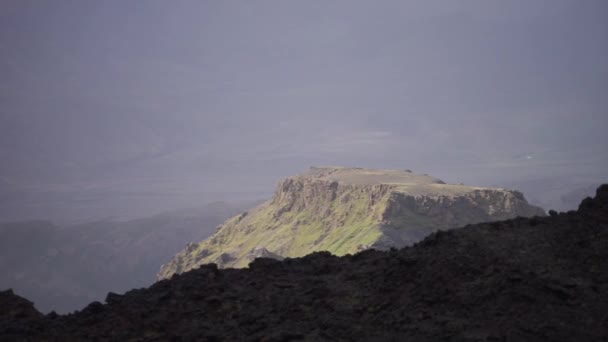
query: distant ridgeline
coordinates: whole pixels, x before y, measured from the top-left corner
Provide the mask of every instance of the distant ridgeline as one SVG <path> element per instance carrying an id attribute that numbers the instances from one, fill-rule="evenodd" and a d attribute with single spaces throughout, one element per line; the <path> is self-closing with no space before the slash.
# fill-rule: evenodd
<path id="1" fill-rule="evenodd" d="M 215 263 L 220 267 L 245 267 L 254 259 L 261 256 L 279 259 L 287 257 L 300 257 L 315 251 L 328 251 L 336 255 L 344 255 L 370 248 L 381 249 L 411 245 L 435 231 L 460 227 L 468 224 L 509 219 L 519 216 L 528 217 L 545 215 L 543 210 L 528 203 L 520 192 L 496 188 L 487 188 L 448 184 L 427 175 L 417 175 L 408 170 L 381 170 L 333 167 L 318 168 L 314 167 L 307 172 L 280 181 L 272 199 L 223 223 L 211 237 L 198 243 L 190 243 L 168 263 L 161 267 L 158 278 L 163 279 L 208 263 Z"/>
<path id="2" fill-rule="evenodd" d="M 153 282 L 160 264 L 170 258 L 183 247 L 186 241 L 203 239 L 211 235 L 214 227 L 246 207 L 217 202 L 190 210 L 173 211 L 149 217 L 122 222 L 106 221 L 91 222 L 67 227 L 60 227 L 45 221 L 25 221 L 0 224 L 0 291 L 11 287 L 19 294 L 25 296 L 34 302 L 38 310 L 45 312 L 53 310 L 59 313 L 66 313 L 83 307 L 90 302 L 104 298 L 108 291 L 122 292 L 132 288 L 145 286 Z"/>

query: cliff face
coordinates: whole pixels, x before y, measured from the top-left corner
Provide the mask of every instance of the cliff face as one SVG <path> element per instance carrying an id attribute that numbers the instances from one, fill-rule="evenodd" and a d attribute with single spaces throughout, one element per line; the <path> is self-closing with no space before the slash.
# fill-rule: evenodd
<path id="1" fill-rule="evenodd" d="M 439 180 L 426 175 L 416 175 L 408 171 L 341 168 L 312 168 L 309 172 L 280 181 L 272 199 L 249 211 L 228 220 L 208 239 L 196 244 L 190 244 L 167 264 L 162 266 L 159 275 L 160 280 L 207 263 L 216 263 L 220 267 L 246 267 L 251 261 L 251 256 L 262 247 L 269 253 L 278 257 L 300 257 L 315 251 L 328 251 L 337 255 L 353 253 L 367 248 L 384 249 L 409 245 L 422 239 L 434 231 L 454 228 L 468 224 L 524 216 L 544 215 L 543 210 L 528 204 L 521 193 L 502 189 L 479 188 L 446 184 Z"/>

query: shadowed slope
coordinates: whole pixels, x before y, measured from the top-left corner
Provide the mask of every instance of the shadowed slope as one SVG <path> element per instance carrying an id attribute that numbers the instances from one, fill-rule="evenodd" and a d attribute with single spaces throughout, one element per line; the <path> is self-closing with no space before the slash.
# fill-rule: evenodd
<path id="1" fill-rule="evenodd" d="M 207 237 L 213 233 L 215 227 L 226 219 L 240 211 L 242 207 L 224 203 L 213 203 L 197 209 L 176 211 L 124 222 L 106 221 L 86 223 L 68 227 L 59 227 L 45 221 L 35 221 L 0 224 L 0 289 L 13 288 L 15 292 L 33 301 L 37 309 L 45 313 L 54 310 L 61 313 L 65 313 L 82 308 L 93 300 L 102 300 L 108 291 L 122 292 L 136 287 L 147 286 L 153 283 L 159 266 L 183 247 L 186 242 Z"/>

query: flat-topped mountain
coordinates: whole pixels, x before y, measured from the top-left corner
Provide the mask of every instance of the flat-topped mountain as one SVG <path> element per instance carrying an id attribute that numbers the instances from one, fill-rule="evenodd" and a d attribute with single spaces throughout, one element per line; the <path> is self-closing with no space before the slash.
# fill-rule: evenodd
<path id="1" fill-rule="evenodd" d="M 215 263 L 220 267 L 246 267 L 251 261 L 251 255 L 263 248 L 265 254 L 279 257 L 298 257 L 317 251 L 328 251 L 336 255 L 343 255 L 370 248 L 381 249 L 411 245 L 435 231 L 449 229 L 474 223 L 507 219 L 522 216 L 545 215 L 543 210 L 528 204 L 521 193 L 508 190 L 448 184 L 427 175 L 417 175 L 408 170 L 376 170 L 357 168 L 327 167 L 318 168 L 313 167 L 308 172 L 281 180 L 272 199 L 223 223 L 210 238 L 198 243 L 190 244 L 168 263 L 162 266 L 159 275 L 160 279 L 195 268 L 203 264 Z"/>

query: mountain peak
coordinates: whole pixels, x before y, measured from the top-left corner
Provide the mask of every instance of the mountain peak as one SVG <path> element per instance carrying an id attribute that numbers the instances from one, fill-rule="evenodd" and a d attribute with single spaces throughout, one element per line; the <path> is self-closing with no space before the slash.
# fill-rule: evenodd
<path id="1" fill-rule="evenodd" d="M 435 231 L 454 228 L 468 224 L 524 216 L 545 215 L 543 210 L 528 204 L 520 193 L 502 189 L 496 189 L 447 184 L 428 175 L 419 175 L 407 170 L 389 170 L 337 167 L 314 167 L 306 172 L 279 181 L 273 198 L 257 207 L 226 221 L 210 238 L 197 244 L 196 248 L 181 251 L 167 264 L 162 266 L 158 277 L 166 278 L 177 272 L 183 272 L 207 263 L 217 263 L 219 267 L 246 267 L 257 255 L 264 256 L 269 253 L 273 258 L 302 256 L 317 251 L 328 251 L 337 255 L 353 253 L 366 248 L 383 249 L 411 245 Z"/>

